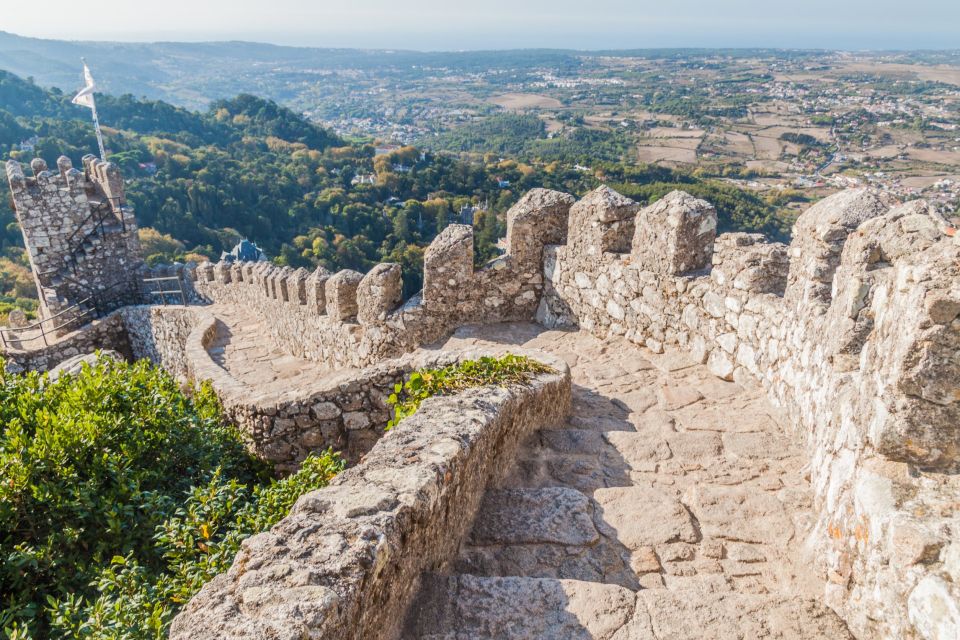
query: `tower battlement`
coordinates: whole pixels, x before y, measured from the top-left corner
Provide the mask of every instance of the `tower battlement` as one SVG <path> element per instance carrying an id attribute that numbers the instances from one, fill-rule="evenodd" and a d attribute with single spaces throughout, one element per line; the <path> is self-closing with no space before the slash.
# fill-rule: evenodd
<path id="1" fill-rule="evenodd" d="M 122 176 L 116 165 L 87 154 L 82 161 L 83 171 L 76 169 L 68 157 L 60 156 L 55 170 L 50 170 L 44 160 L 37 158 L 30 163 L 31 176 L 26 175 L 21 164 L 13 159 L 6 163 L 6 172 L 17 217 L 22 231 L 41 305 L 41 316 L 50 317 L 80 303 L 87 309 L 103 311 L 124 304 L 138 301 L 139 285 L 136 278 L 142 264 L 134 212 L 127 204 Z"/>

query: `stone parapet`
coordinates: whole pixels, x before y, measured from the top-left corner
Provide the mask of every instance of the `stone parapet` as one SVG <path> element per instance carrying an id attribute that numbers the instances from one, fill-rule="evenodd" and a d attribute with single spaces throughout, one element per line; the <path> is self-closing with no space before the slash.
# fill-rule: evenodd
<path id="1" fill-rule="evenodd" d="M 556 373 L 540 374 L 527 386 L 472 389 L 454 396 L 427 398 L 416 413 L 380 439 L 359 464 L 336 477 L 329 487 L 302 496 L 286 518 L 270 530 L 245 541 L 231 569 L 207 583 L 175 619 L 169 636 L 173 639 L 260 637 L 292 640 L 302 638 L 352 640 L 395 637 L 423 573 L 451 562 L 475 515 L 487 484 L 499 480 L 510 466 L 520 443 L 538 428 L 561 422 L 571 406 L 569 370 L 562 361 L 535 352 L 527 354 L 556 368 Z M 483 353 L 437 353 L 421 360 L 407 360 L 401 368 L 448 363 Z"/>
<path id="2" fill-rule="evenodd" d="M 453 329 L 464 324 L 532 320 L 543 289 L 542 258 L 546 243 L 564 239 L 572 196 L 539 188 L 523 198 L 508 213 L 508 252 L 475 270 L 472 227 L 453 224 L 444 229 L 425 251 L 423 292 L 403 304 L 400 297 L 401 274 L 399 265 L 381 263 L 365 275 L 348 269 L 333 275 L 321 267 L 312 273 L 263 263 L 205 264 L 197 267 L 193 285 L 197 293 L 208 301 L 241 306 L 271 321 L 267 324 L 274 340 L 289 354 L 322 363 L 329 368 L 361 367 L 406 353 L 448 335 Z"/>
<path id="3" fill-rule="evenodd" d="M 24 340 L 9 340 L 5 350 L 2 354 L 7 371 L 15 372 L 32 371 L 46 372 L 71 357 L 88 354 L 98 350 L 109 350 L 117 352 L 126 357 L 132 356 L 132 351 L 124 323 L 118 311 L 101 318 L 56 338 L 47 345 L 43 345 L 42 341 L 35 331 L 24 332 Z"/>

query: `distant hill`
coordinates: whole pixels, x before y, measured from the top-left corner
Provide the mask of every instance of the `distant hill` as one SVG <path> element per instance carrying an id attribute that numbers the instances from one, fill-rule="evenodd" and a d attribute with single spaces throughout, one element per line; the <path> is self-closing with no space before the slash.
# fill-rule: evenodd
<path id="1" fill-rule="evenodd" d="M 304 84 L 323 82 L 327 73 L 341 71 L 368 73 L 372 75 L 398 77 L 416 75 L 437 68 L 450 69 L 466 74 L 483 72 L 495 68 L 522 74 L 546 67 L 574 70 L 580 66 L 584 55 L 615 57 L 673 58 L 710 53 L 733 57 L 748 57 L 772 51 L 756 49 L 646 49 L 583 52 L 574 50 L 539 49 L 439 52 L 395 50 L 295 47 L 238 41 L 190 43 L 176 42 L 132 43 L 93 41 L 68 41 L 31 38 L 0 31 L 0 67 L 23 77 L 32 77 L 39 86 L 60 88 L 68 93 L 82 85 L 80 58 L 85 57 L 93 70 L 101 91 L 118 95 L 127 93 L 195 109 L 204 109 L 214 100 L 249 92 L 284 103 L 292 103 L 303 90 Z M 803 57 L 811 51 L 777 51 L 780 57 Z"/>
<path id="2" fill-rule="evenodd" d="M 37 84 L 46 87 L 59 87 L 68 93 L 82 85 L 80 58 L 85 57 L 104 93 L 131 94 L 196 109 L 205 109 L 211 101 L 249 91 L 282 102 L 296 94 L 299 83 L 317 80 L 317 72 L 348 69 L 357 70 L 410 69 L 415 66 L 448 65 L 470 72 L 506 64 L 527 68 L 545 64 L 576 63 L 577 52 L 553 50 L 498 51 L 431 53 L 408 51 L 291 47 L 236 41 L 200 43 L 131 43 L 53 40 L 23 37 L 0 30 L 0 67 L 24 78 L 32 77 Z"/>

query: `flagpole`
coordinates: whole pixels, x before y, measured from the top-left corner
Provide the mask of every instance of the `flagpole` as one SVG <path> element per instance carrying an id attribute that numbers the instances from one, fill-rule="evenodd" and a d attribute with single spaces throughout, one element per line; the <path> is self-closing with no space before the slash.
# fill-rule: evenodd
<path id="1" fill-rule="evenodd" d="M 98 118 L 95 102 L 91 94 L 92 108 L 92 116 L 100 154 L 101 160 L 105 162 L 105 152 L 102 134 Z"/>
<path id="2" fill-rule="evenodd" d="M 76 95 L 72 101 L 74 104 L 78 104 L 89 107 L 91 110 L 101 161 L 106 161 L 105 156 L 105 150 L 95 102 L 94 90 L 95 86 L 92 76 L 86 63 L 85 58 L 81 57 L 84 68 L 85 87 Z"/>

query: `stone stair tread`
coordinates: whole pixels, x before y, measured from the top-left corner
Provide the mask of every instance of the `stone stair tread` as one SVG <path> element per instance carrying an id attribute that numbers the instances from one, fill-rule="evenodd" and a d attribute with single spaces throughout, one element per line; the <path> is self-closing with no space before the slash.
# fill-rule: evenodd
<path id="1" fill-rule="evenodd" d="M 480 577 L 468 575 L 445 576 L 431 574 L 424 576 L 421 592 L 408 614 L 404 640 L 479 640 L 486 639 L 509 640 L 559 639 L 580 640 L 614 640 L 618 631 L 625 626 L 634 610 L 635 593 L 626 588 L 592 582 L 518 577 Z"/>
<path id="2" fill-rule="evenodd" d="M 635 590 L 642 585 L 630 565 L 630 555 L 606 539 L 595 545 L 582 547 L 555 545 L 516 545 L 500 547 L 465 547 L 454 565 L 455 572 L 488 577 L 520 577 L 566 579 L 612 584 Z"/>
<path id="3" fill-rule="evenodd" d="M 446 576 L 430 574 L 423 577 L 423 588 L 408 612 L 404 640 L 538 640 L 542 639 L 603 640 L 689 640 L 693 638 L 709 638 L 713 640 L 773 639 L 784 640 L 852 640 L 853 636 L 838 615 L 816 600 L 782 595 L 762 595 L 694 590 L 645 589 L 637 592 L 618 586 L 585 581 L 511 577 Z"/>
<path id="4" fill-rule="evenodd" d="M 786 640 L 852 640 L 853 636 L 836 613 L 815 600 L 782 595 L 758 595 L 729 592 L 711 593 L 695 590 L 648 589 L 639 592 L 636 610 L 629 624 L 628 631 L 616 640 L 688 640 L 692 638 L 709 638 L 713 640 L 771 639 Z"/>
<path id="5" fill-rule="evenodd" d="M 588 545 L 597 542 L 599 535 L 593 522 L 591 499 L 575 489 L 563 487 L 549 487 L 537 489 L 508 489 L 489 491 L 484 497 L 468 542 L 474 545 L 543 543 L 569 545 Z"/>

